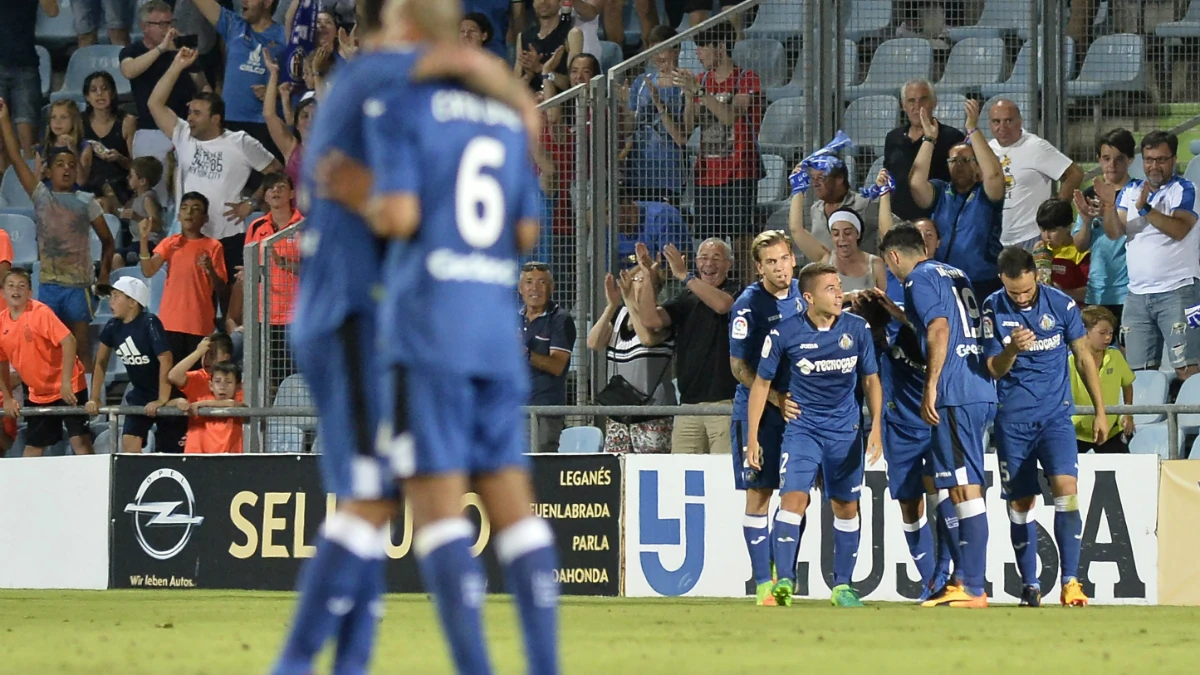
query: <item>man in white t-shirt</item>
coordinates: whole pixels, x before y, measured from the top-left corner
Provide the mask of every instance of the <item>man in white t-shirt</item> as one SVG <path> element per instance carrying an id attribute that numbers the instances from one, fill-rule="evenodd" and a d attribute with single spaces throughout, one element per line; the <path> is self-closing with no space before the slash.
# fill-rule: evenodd
<path id="1" fill-rule="evenodd" d="M 1182 380 L 1196 373 L 1200 362 L 1200 331 L 1187 329 L 1185 309 L 1200 304 L 1200 229 L 1196 228 L 1197 214 L 1194 183 L 1174 174 L 1178 139 L 1174 134 L 1155 130 L 1144 137 L 1141 147 L 1146 177 L 1144 181 L 1133 180 L 1117 193 L 1118 187 L 1107 183 L 1101 175 L 1094 183 L 1096 196 L 1100 200 L 1104 229 L 1110 240 L 1126 236 L 1129 291 L 1124 304 L 1121 333 L 1124 338 L 1128 363 L 1134 370 L 1156 368 L 1166 346 L 1166 358 Z"/>
<path id="2" fill-rule="evenodd" d="M 167 104 L 168 97 L 178 77 L 194 63 L 197 57 L 195 50 L 185 48 L 179 51 L 167 72 L 156 85 L 147 104 L 160 130 L 172 139 L 178 158 L 175 191 L 178 196 L 192 191 L 202 194 L 210 201 L 209 219 L 203 233 L 220 241 L 224 247 L 226 269 L 232 270 L 241 265 L 247 218 L 254 210 L 262 195 L 243 200 L 242 194 L 253 172 L 282 172 L 282 166 L 262 144 L 244 132 L 231 132 L 224 129 L 224 101 L 215 94 L 200 93 L 189 103 L 187 120 L 181 120 Z"/>
<path id="3" fill-rule="evenodd" d="M 1058 198 L 1070 201 L 1083 179 L 1083 170 L 1047 141 L 1023 129 L 1023 121 L 1019 109 L 1012 101 L 1000 100 L 989 110 L 989 120 L 994 139 L 988 143 L 1000 161 L 1006 185 L 1001 242 L 1004 246 L 1017 245 L 1031 251 L 1040 239 L 1040 231 L 1035 217 L 1038 207 L 1053 195 L 1052 182 L 1060 181 Z"/>

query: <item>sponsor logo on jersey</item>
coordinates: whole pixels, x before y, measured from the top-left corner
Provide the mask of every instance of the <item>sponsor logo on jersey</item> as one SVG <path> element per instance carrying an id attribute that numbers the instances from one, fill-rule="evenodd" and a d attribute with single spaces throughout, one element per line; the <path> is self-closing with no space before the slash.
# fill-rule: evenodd
<path id="1" fill-rule="evenodd" d="M 977 344 L 959 344 L 956 349 L 956 353 L 960 358 L 964 358 L 970 355 L 982 355 L 984 350 L 982 346 Z"/>
<path id="2" fill-rule="evenodd" d="M 1056 334 L 1050 337 L 1036 340 L 1030 348 L 1029 351 L 1049 351 L 1059 348 L 1062 344 L 1062 338 L 1061 334 Z"/>
<path id="3" fill-rule="evenodd" d="M 833 372 L 839 372 L 845 374 L 853 372 L 857 364 L 858 356 L 856 355 L 850 357 L 821 360 L 813 362 L 808 359 L 801 359 L 796 365 L 797 369 L 804 375 L 817 374 Z"/>

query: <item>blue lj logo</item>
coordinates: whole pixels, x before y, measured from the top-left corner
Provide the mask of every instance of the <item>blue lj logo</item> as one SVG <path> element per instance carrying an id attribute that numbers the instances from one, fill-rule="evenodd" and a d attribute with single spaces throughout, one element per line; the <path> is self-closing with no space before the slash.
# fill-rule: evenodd
<path id="1" fill-rule="evenodd" d="M 654 591 L 665 596 L 677 596 L 685 594 L 697 584 L 704 566 L 705 541 L 704 471 L 687 470 L 684 477 L 684 495 L 685 499 L 683 532 L 686 539 L 684 560 L 677 570 L 667 570 L 663 565 L 658 552 L 640 551 L 640 562 L 644 576 Z M 639 474 L 639 487 L 640 501 L 639 516 L 640 546 L 680 545 L 681 541 L 681 519 L 659 517 L 659 489 L 658 470 L 642 470 Z"/>

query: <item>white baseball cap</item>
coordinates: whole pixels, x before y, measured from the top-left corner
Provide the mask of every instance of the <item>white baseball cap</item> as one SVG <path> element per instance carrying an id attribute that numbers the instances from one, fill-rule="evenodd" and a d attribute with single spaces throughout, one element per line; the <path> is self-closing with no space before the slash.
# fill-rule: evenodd
<path id="1" fill-rule="evenodd" d="M 142 280 L 129 276 L 123 276 L 112 284 L 113 288 L 120 291 L 137 302 L 144 308 L 148 308 L 149 304 L 150 294 L 148 287 Z"/>

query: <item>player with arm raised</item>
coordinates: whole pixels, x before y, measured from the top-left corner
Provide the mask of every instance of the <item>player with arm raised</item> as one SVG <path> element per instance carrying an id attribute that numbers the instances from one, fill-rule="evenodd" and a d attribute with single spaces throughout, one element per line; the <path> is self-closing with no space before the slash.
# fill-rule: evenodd
<path id="1" fill-rule="evenodd" d="M 531 514 L 532 491 L 523 405 L 530 388 L 517 308 L 518 253 L 536 245 L 542 201 L 521 117 L 515 109 L 449 84 L 429 85 L 366 100 L 368 155 L 375 183 L 367 217 L 376 233 L 390 240 L 384 270 L 385 291 L 379 314 L 379 344 L 385 377 L 379 444 L 403 486 L 413 514 L 413 547 L 425 586 L 435 598 L 444 633 L 459 673 L 484 674 L 491 672 L 480 613 L 486 582 L 481 561 L 471 554 L 477 531 L 463 515 L 463 496 L 472 485 L 483 501 L 492 528 L 494 548 L 506 576 L 506 589 L 515 597 L 525 640 L 529 674 L 558 674 L 556 549 L 549 524 Z"/>
<path id="2" fill-rule="evenodd" d="M 750 467 L 745 454 L 748 435 L 747 402 L 759 363 L 763 342 L 769 331 L 781 321 L 804 311 L 805 305 L 794 277 L 795 260 L 790 239 L 781 229 L 762 232 L 754 239 L 751 250 L 761 279 L 747 287 L 735 301 L 731 311 L 733 316 L 730 326 L 730 363 L 733 374 L 738 381 L 731 424 L 731 437 L 735 488 L 746 492 L 746 506 L 743 530 L 756 589 L 756 600 L 758 605 L 774 605 L 770 539 L 768 529 L 768 508 L 772 493 L 779 488 L 779 460 L 785 423 L 784 409 L 790 403 L 793 409 L 788 418 L 799 412 L 787 397 L 789 369 L 780 369 L 772 382 L 759 427 L 758 445 L 762 450 L 761 466 L 757 469 Z"/>
<path id="3" fill-rule="evenodd" d="M 375 290 L 380 278 L 382 246 L 360 215 L 371 186 L 363 129 L 363 101 L 377 93 L 406 91 L 414 78 L 459 77 L 481 90 L 501 95 L 508 86 L 515 105 L 530 97 L 527 90 L 498 59 L 459 44 L 456 3 L 441 0 L 359 0 L 358 31 L 365 45 L 361 54 L 340 67 L 306 144 L 305 172 L 301 194 L 307 216 L 300 237 L 301 257 L 298 296 L 290 336 L 297 364 L 308 384 L 320 416 L 322 478 L 326 489 L 337 495 L 337 511 L 325 521 L 315 557 L 307 564 L 299 582 L 300 596 L 296 616 L 274 673 L 311 673 L 313 658 L 332 634 L 339 636 L 334 672 L 365 672 L 370 655 L 379 595 L 384 591 L 385 552 L 390 522 L 398 510 L 393 478 L 374 451 L 378 423 L 375 351 Z"/>
<path id="4" fill-rule="evenodd" d="M 961 270 L 929 259 L 921 232 L 914 227 L 896 227 L 886 234 L 879 249 L 889 268 L 905 285 L 905 312 L 910 323 L 926 346 L 927 367 L 920 416 L 933 427 L 933 462 L 935 487 L 949 489 L 958 517 L 963 587 L 949 586 L 923 606 L 986 607 L 985 578 L 988 529 L 984 499 L 983 432 L 995 414 L 996 390 L 988 374 L 980 338 L 980 311 L 969 280 Z"/>
<path id="5" fill-rule="evenodd" d="M 779 323 L 764 339 L 756 378 L 749 391 L 747 460 L 754 469 L 762 466 L 758 435 L 772 381 L 780 369 L 791 369 L 789 392 L 802 414 L 786 425 L 780 459 L 780 507 L 772 534 L 779 579 L 773 590 L 777 605 L 790 606 L 796 577 L 795 562 L 799 548 L 803 515 L 810 501 L 809 495 L 820 469 L 825 498 L 831 500 L 834 522 L 832 605 L 844 607 L 862 607 L 858 594 L 850 585 L 861 538 L 858 504 L 863 482 L 862 414 L 855 392 L 860 377 L 873 424 L 867 445 L 867 456 L 873 464 L 881 456 L 882 395 L 872 337 L 865 319 L 842 311 L 843 295 L 836 269 L 827 264 L 813 263 L 802 268 L 798 283 L 808 310 Z"/>
<path id="6" fill-rule="evenodd" d="M 982 339 L 990 373 L 997 383 L 998 401 L 995 430 L 1003 497 L 1008 503 L 1012 542 L 1022 580 L 1021 606 L 1040 607 L 1041 590 L 1037 574 L 1037 524 L 1032 510 L 1041 494 L 1037 469 L 1039 462 L 1049 481 L 1055 504 L 1054 530 L 1061 561 L 1061 603 L 1066 606 L 1084 606 L 1089 602 L 1076 575 L 1081 548 L 1082 520 L 1078 502 L 1078 450 L 1071 416 L 1074 411 L 1068 353 L 1075 354 L 1075 364 L 1096 409 L 1096 444 L 1106 441 L 1108 427 L 1097 368 L 1088 345 L 1080 311 L 1073 299 L 1055 288 L 1038 283 L 1033 254 L 1019 247 L 1006 247 L 997 260 L 1004 289 L 994 292 L 983 302 Z"/>

